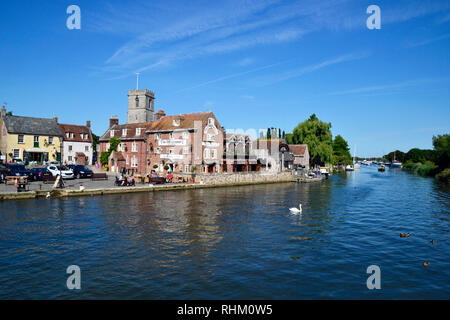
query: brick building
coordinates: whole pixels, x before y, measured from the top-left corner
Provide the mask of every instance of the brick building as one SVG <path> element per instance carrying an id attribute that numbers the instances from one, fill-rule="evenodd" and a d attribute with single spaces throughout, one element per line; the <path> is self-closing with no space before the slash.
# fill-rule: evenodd
<path id="1" fill-rule="evenodd" d="M 223 155 L 223 141 L 224 135 L 223 130 L 216 118 L 213 112 L 209 112 L 195 113 L 165 116 L 163 112 L 159 111 L 161 118 L 153 123 L 147 132 L 149 171 L 154 170 L 158 172 L 164 172 L 166 167 L 173 172 L 191 172 L 192 167 L 196 167 L 198 173 L 218 173 L 222 172 Z"/>
<path id="2" fill-rule="evenodd" d="M 118 118 L 114 116 L 110 118 L 109 129 L 99 138 L 99 153 L 109 151 L 111 137 L 121 141 L 116 150 L 112 152 L 108 160 L 109 169 L 114 172 L 121 172 L 147 174 L 153 171 L 160 172 L 190 172 L 194 166 L 197 173 L 215 173 L 222 172 L 223 156 L 223 146 L 224 132 L 212 111 L 166 116 L 163 110 L 159 110 L 154 114 L 154 93 L 147 90 L 129 90 L 127 124 L 119 124 Z M 137 122 L 142 119 L 146 122 Z"/>

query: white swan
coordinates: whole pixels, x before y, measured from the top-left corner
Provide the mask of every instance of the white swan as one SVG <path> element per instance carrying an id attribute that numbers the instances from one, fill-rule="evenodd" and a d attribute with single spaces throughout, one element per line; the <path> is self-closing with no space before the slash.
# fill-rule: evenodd
<path id="1" fill-rule="evenodd" d="M 291 213 L 296 214 L 302 213 L 302 205 L 303 204 L 299 203 L 299 208 L 294 207 L 289 209 Z"/>

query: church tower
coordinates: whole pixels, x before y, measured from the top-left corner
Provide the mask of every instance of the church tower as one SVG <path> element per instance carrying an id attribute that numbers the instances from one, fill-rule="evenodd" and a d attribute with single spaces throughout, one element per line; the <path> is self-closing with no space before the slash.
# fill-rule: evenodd
<path id="1" fill-rule="evenodd" d="M 143 90 L 129 90 L 128 97 L 128 102 L 127 123 L 154 122 L 154 100 L 155 99 L 154 92 L 145 89 Z"/>

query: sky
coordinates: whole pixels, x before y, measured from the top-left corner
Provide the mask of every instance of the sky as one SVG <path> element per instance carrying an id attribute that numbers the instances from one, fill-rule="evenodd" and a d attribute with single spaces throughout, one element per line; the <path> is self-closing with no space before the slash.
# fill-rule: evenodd
<path id="1" fill-rule="evenodd" d="M 362 157 L 380 156 L 397 149 L 405 152 L 414 147 L 432 148 L 432 135 L 450 133 L 450 1 L 402 0 L 381 0 L 287 1 L 283 0 L 159 1 L 0 1 L 0 103 L 16 115 L 42 117 L 58 116 L 60 123 L 84 124 L 91 119 L 93 132 L 101 136 L 108 128 L 110 116 L 117 115 L 121 123 L 126 122 L 128 89 L 136 89 L 136 72 L 140 72 L 139 89 L 145 88 L 155 92 L 155 111 L 162 108 L 168 115 L 212 110 L 225 129 L 249 131 L 275 127 L 290 132 L 314 112 L 322 121 L 331 122 L 333 135 L 342 135 L 349 143 L 351 151 Z M 81 29 L 67 29 L 67 8 L 74 4 L 80 7 Z M 381 29 L 368 29 L 366 22 L 370 15 L 366 10 L 371 4 L 380 7 Z"/>

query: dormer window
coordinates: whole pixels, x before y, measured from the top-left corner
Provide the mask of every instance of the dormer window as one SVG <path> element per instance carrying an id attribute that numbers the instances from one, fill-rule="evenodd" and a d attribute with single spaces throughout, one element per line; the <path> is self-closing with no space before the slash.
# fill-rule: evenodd
<path id="1" fill-rule="evenodd" d="M 159 140 L 161 139 L 161 133 L 157 133 L 156 135 L 156 139 Z"/>
<path id="2" fill-rule="evenodd" d="M 136 128 L 136 136 L 140 136 L 141 134 L 141 128 Z"/>
<path id="3" fill-rule="evenodd" d="M 127 129 L 122 129 L 122 136 L 126 136 L 127 134 Z"/>
<path id="4" fill-rule="evenodd" d="M 114 137 L 114 130 L 110 130 L 110 137 Z"/>
<path id="5" fill-rule="evenodd" d="M 174 119 L 173 122 L 173 126 L 177 126 L 176 127 L 180 126 L 180 119 Z"/>
<path id="6" fill-rule="evenodd" d="M 214 125 L 214 119 L 212 118 L 208 118 L 208 125 Z"/>

